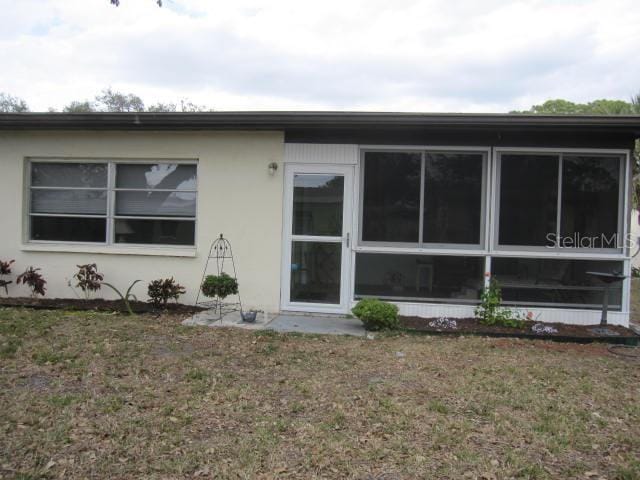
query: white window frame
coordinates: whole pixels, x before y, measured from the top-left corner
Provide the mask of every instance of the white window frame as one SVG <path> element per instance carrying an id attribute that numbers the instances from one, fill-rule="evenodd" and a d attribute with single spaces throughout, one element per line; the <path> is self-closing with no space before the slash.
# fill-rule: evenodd
<path id="1" fill-rule="evenodd" d="M 356 175 L 358 179 L 356 183 L 356 196 L 358 200 L 357 217 L 355 223 L 357 244 L 353 249 L 360 251 L 397 253 L 401 252 L 412 253 L 447 253 L 466 254 L 476 256 L 486 252 L 488 226 L 489 222 L 488 212 L 490 185 L 489 186 L 491 147 L 423 146 L 362 146 L 360 149 Z M 424 206 L 426 155 L 438 153 L 450 154 L 461 153 L 470 154 L 474 153 L 482 155 L 482 172 L 480 224 L 479 242 L 475 244 L 441 243 L 423 242 L 424 228 Z M 419 212 L 419 237 L 417 243 L 370 241 L 362 240 L 363 222 L 363 210 L 365 155 L 370 152 L 417 153 L 421 155 L 420 201 Z"/>
<path id="2" fill-rule="evenodd" d="M 565 155 L 570 156 L 580 155 L 591 156 L 615 156 L 620 158 L 620 163 L 618 195 L 618 214 L 616 235 L 619 241 L 625 242 L 627 237 L 627 205 L 628 191 L 629 151 L 616 149 L 534 148 L 506 147 L 496 147 L 493 154 L 494 176 L 491 183 L 493 187 L 492 210 L 493 214 L 491 248 L 492 252 L 499 252 L 509 255 L 520 256 L 524 253 L 529 254 L 540 253 L 544 255 L 557 254 L 552 256 L 569 257 L 586 254 L 590 258 L 594 255 L 602 254 L 624 256 L 626 248 L 599 248 L 577 247 L 568 248 L 526 245 L 499 244 L 500 210 L 500 191 L 502 154 L 545 155 L 558 157 L 557 206 L 555 228 L 556 238 L 560 238 L 561 217 L 562 209 L 562 183 L 563 159 Z"/>
<path id="3" fill-rule="evenodd" d="M 106 222 L 105 229 L 105 238 L 108 238 L 109 220 L 108 222 L 109 206 L 109 179 L 110 173 L 108 161 L 95 159 L 78 161 L 69 161 L 59 158 L 29 158 L 26 164 L 25 186 L 26 190 L 25 198 L 26 208 L 25 239 L 30 243 L 82 245 L 106 245 L 106 242 L 88 242 L 66 241 L 31 240 L 31 217 L 81 218 L 95 218 L 102 219 Z M 31 166 L 35 163 L 60 163 L 69 164 L 73 163 L 82 164 L 104 164 L 107 168 L 107 183 L 105 187 L 58 187 L 36 186 L 32 186 L 32 170 Z M 31 194 L 33 190 L 80 191 L 97 191 L 106 192 L 107 196 L 106 201 L 105 215 L 79 214 L 65 214 L 33 213 L 31 209 Z"/>
<path id="4" fill-rule="evenodd" d="M 118 158 L 106 158 L 28 157 L 25 160 L 25 189 L 24 202 L 26 215 L 24 215 L 23 242 L 28 245 L 57 246 L 73 246 L 93 248 L 105 248 L 110 250 L 137 249 L 190 250 L 195 250 L 197 245 L 198 214 L 199 166 L 198 159 Z M 116 195 L 117 191 L 165 191 L 191 193 L 196 193 L 196 211 L 193 217 L 116 216 Z M 163 164 L 196 165 L 196 190 L 140 189 L 116 188 L 116 167 L 121 164 L 126 165 L 150 165 Z M 180 245 L 155 243 L 151 244 L 115 243 L 115 221 L 119 219 L 188 221 L 194 223 L 194 244 Z M 62 214 L 32 214 L 31 209 L 31 189 L 80 190 L 86 190 L 107 191 L 107 204 L 106 215 Z M 31 187 L 31 166 L 35 163 L 65 163 L 70 164 L 77 163 L 84 164 L 91 163 L 107 165 L 107 186 L 103 188 L 66 187 Z M 31 238 L 31 223 L 29 219 L 33 216 L 60 217 L 69 218 L 104 218 L 106 222 L 106 237 L 104 242 L 85 242 L 50 240 L 35 240 Z"/>

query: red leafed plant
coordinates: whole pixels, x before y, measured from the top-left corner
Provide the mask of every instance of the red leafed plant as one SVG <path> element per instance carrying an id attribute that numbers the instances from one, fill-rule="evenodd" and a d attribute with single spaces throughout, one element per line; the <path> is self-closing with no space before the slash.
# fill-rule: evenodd
<path id="1" fill-rule="evenodd" d="M 149 283 L 148 290 L 149 302 L 153 304 L 157 308 L 161 307 L 166 308 L 169 299 L 173 299 L 177 302 L 180 296 L 186 292 L 185 288 L 176 282 L 172 276 L 171 278 L 155 280 Z"/>
<path id="2" fill-rule="evenodd" d="M 97 265 L 95 264 L 77 265 L 79 271 L 73 276 L 77 281 L 76 286 L 82 290 L 86 298 L 90 298 L 92 292 L 100 290 L 104 275 L 97 270 Z"/>
<path id="3" fill-rule="evenodd" d="M 4 261 L 0 260 L 0 275 L 7 275 L 11 274 L 11 266 L 15 261 L 16 260 Z"/>
<path id="4" fill-rule="evenodd" d="M 43 275 L 38 272 L 42 269 L 31 266 L 16 278 L 16 284 L 23 284 L 27 286 L 31 289 L 32 296 L 40 295 L 44 296 L 46 290 L 45 286 L 47 282 L 45 281 Z"/>
<path id="5" fill-rule="evenodd" d="M 0 276 L 5 276 L 11 274 L 11 266 L 15 260 L 5 261 L 0 260 Z M 0 280 L 0 287 L 4 289 L 6 294 L 8 295 L 8 285 L 12 283 L 12 281 Z"/>

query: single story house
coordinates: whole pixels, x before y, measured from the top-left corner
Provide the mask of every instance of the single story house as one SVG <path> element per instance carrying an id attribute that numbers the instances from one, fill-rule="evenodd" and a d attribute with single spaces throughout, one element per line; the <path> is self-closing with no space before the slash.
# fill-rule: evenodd
<path id="1" fill-rule="evenodd" d="M 244 305 L 269 312 L 292 311 L 346 314 L 359 298 L 376 297 L 398 303 L 402 313 L 427 317 L 470 317 L 490 276 L 501 282 L 504 304 L 525 308 L 541 321 L 590 324 L 599 322 L 604 286 L 588 272 L 617 272 L 628 277 L 611 287 L 609 322 L 624 325 L 629 323 L 631 256 L 630 228 L 634 139 L 640 137 L 640 116 L 536 116 L 518 115 L 315 112 L 214 112 L 210 113 L 50 113 L 0 114 L 0 260 L 16 259 L 16 272 L 32 265 L 43 270 L 50 297 L 74 297 L 69 284 L 78 264 L 96 262 L 110 283 L 126 288 L 132 281 L 172 277 L 187 288 L 184 303 L 195 302 L 210 244 L 222 233 L 231 241 Z M 10 295 L 26 295 L 26 288 L 13 284 Z M 133 292 L 143 298 L 147 289 L 139 284 Z"/>

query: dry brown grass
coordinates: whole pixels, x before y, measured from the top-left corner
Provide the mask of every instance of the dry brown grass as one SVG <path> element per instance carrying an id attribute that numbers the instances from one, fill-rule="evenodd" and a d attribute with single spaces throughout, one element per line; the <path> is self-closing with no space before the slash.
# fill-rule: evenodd
<path id="1" fill-rule="evenodd" d="M 632 288 L 631 297 L 631 322 L 640 328 L 640 278 L 631 278 L 631 290 Z"/>
<path id="2" fill-rule="evenodd" d="M 412 478 L 592 478 L 629 479 L 640 478 L 640 365 L 610 355 L 603 345 L 576 345 L 476 338 L 446 338 L 422 336 L 384 336 L 374 339 L 288 335 L 179 326 L 179 318 L 0 309 L 0 475 L 4 478 L 342 478 L 373 479 Z"/>

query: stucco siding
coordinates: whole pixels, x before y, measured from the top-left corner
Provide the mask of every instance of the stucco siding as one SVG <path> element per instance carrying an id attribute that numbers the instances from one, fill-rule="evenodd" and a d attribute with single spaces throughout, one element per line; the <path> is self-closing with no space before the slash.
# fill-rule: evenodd
<path id="1" fill-rule="evenodd" d="M 78 264 L 96 262 L 108 281 L 123 288 L 138 278 L 145 282 L 134 289 L 137 296 L 146 298 L 146 283 L 152 279 L 173 276 L 188 289 L 183 301 L 188 304 L 194 301 L 210 244 L 221 232 L 232 242 L 242 299 L 247 306 L 273 311 L 279 310 L 283 185 L 282 178 L 284 149 L 283 134 L 278 132 L 5 132 L 0 135 L 0 259 L 16 259 L 14 272 L 18 273 L 30 265 L 41 268 L 48 283 L 47 297 L 72 297 L 76 294 L 67 286 Z M 138 248 L 99 246 L 90 247 L 57 245 L 31 247 L 23 238 L 26 213 L 24 186 L 25 162 L 28 157 L 49 157 L 123 159 L 134 161 L 147 161 L 157 159 L 198 159 L 198 199 L 195 249 Z M 24 287 L 12 285 L 9 293 L 16 296 L 29 294 Z M 268 164 L 275 161 L 280 167 L 273 176 L 268 173 Z M 109 299 L 114 296 L 104 288 L 99 295 Z M 66 251 L 33 251 L 34 247 L 40 249 Z"/>

